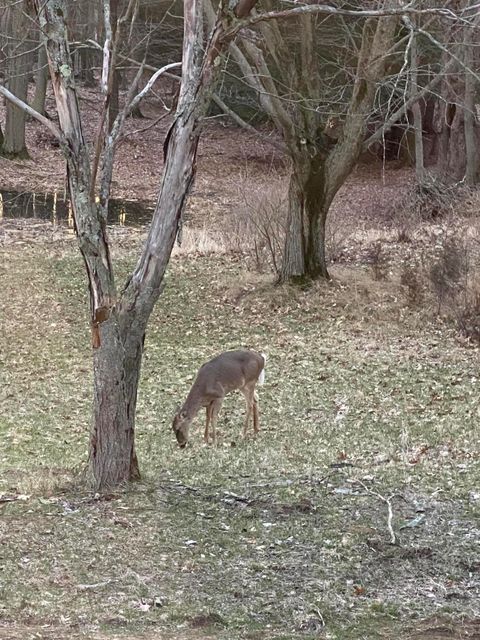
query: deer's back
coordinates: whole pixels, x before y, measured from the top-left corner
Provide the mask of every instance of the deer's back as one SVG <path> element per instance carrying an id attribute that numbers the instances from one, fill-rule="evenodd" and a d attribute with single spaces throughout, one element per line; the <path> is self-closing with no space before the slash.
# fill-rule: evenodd
<path id="1" fill-rule="evenodd" d="M 221 397 L 234 390 L 242 387 L 249 382 L 257 380 L 264 366 L 264 358 L 258 353 L 253 351 L 237 350 L 222 353 L 206 363 L 199 370 L 195 383 L 196 391 L 209 396 L 216 397 Z"/>

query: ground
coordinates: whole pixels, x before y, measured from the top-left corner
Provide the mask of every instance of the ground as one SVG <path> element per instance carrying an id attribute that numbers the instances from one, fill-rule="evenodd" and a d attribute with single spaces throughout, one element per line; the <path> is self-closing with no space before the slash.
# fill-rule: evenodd
<path id="1" fill-rule="evenodd" d="M 2 222 L 2 386 L 0 400 L 0 528 L 2 560 L 0 574 L 0 638 L 213 640 L 380 639 L 427 640 L 480 638 L 480 494 L 478 408 L 478 348 L 425 305 L 413 306 L 399 280 L 400 261 L 430 238 L 441 238 L 441 224 L 407 229 L 414 241 L 402 244 L 388 221 L 390 199 L 408 184 L 408 172 L 359 169 L 338 198 L 333 220 L 342 221 L 331 236 L 333 282 L 302 289 L 274 286 L 272 273 L 256 260 L 254 247 L 235 248 L 230 233 L 246 191 L 235 189 L 243 170 L 249 193 L 285 184 L 285 170 L 268 161 L 268 153 L 237 130 L 211 128 L 204 150 L 188 242 L 173 257 L 164 293 L 155 311 L 147 337 L 137 419 L 137 442 L 143 480 L 114 494 L 99 496 L 88 491 L 81 474 L 86 465 L 91 401 L 91 367 L 86 284 L 81 260 L 70 232 L 42 223 Z M 244 346 L 267 352 L 266 384 L 260 389 L 261 431 L 257 439 L 241 440 L 243 401 L 235 394 L 227 399 L 220 418 L 220 441 L 217 448 L 202 446 L 200 416 L 187 450 L 178 449 L 169 425 L 176 405 L 183 400 L 201 362 L 222 350 Z M 111 229 L 118 282 L 122 281 L 134 264 L 145 230 Z M 17 187 L 31 190 L 46 157 L 57 169 L 42 184 L 42 189 L 61 179 L 61 160 L 48 154 L 19 165 Z M 208 158 L 208 145 L 216 138 L 225 157 L 216 177 Z M 137 172 L 129 187 L 118 187 L 117 195 L 140 197 Z M 388 260 L 372 259 L 372 241 L 382 240 Z M 149 154 L 144 163 L 155 175 L 161 168 Z M 466 224 L 472 234 L 478 222 L 470 218 Z M 138 146 L 146 150 L 150 131 Z M 149 199 L 155 184 L 146 179 Z"/>

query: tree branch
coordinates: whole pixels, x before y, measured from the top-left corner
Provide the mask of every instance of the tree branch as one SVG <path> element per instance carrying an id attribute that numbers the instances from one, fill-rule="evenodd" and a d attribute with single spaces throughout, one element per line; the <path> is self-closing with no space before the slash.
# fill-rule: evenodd
<path id="1" fill-rule="evenodd" d="M 35 110 L 8 90 L 4 86 L 0 84 L 0 95 L 2 95 L 16 106 L 48 128 L 55 137 L 59 140 L 61 144 L 65 143 L 64 137 L 59 128 L 50 120 Z"/>
<path id="2" fill-rule="evenodd" d="M 459 16 L 451 10 L 444 8 L 436 8 L 418 9 L 414 7 L 413 3 L 399 9 L 389 8 L 374 10 L 375 9 L 352 10 L 325 5 L 317 4 L 309 4 L 280 11 L 272 11 L 258 14 L 242 20 L 235 22 L 225 35 L 231 38 L 242 29 L 266 20 L 288 19 L 307 14 L 318 14 L 344 16 L 363 18 L 377 18 L 391 16 L 400 16 L 408 14 L 419 15 L 429 15 L 433 14 L 455 20 L 459 19 Z"/>
<path id="3" fill-rule="evenodd" d="M 276 140 L 272 139 L 265 135 L 263 135 L 253 126 L 240 117 L 235 111 L 229 108 L 217 94 L 212 94 L 212 101 L 227 115 L 238 125 L 243 128 L 258 136 L 282 152 L 286 152 L 286 147 Z"/>
<path id="4" fill-rule="evenodd" d="M 150 91 L 154 84 L 160 76 L 166 74 L 169 70 L 174 68 L 178 68 L 182 66 L 181 61 L 176 63 L 170 63 L 159 69 L 154 73 L 148 81 L 144 88 L 135 96 L 127 107 L 127 115 L 136 107 L 146 94 Z"/>
<path id="5" fill-rule="evenodd" d="M 386 131 L 387 131 L 398 122 L 398 121 L 413 104 L 432 91 L 441 81 L 446 75 L 454 70 L 456 63 L 456 59 L 451 59 L 444 69 L 441 70 L 424 88 L 414 95 L 411 96 L 400 108 L 396 110 L 384 124 L 363 143 L 363 150 L 367 150 L 370 145 L 380 139 Z"/>

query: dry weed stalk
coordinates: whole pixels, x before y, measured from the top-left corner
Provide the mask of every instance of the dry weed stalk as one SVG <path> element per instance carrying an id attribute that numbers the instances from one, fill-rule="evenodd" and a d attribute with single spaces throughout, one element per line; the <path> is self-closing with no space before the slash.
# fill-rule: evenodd
<path id="1" fill-rule="evenodd" d="M 388 512 L 387 521 L 387 528 L 390 535 L 390 543 L 393 545 L 397 544 L 397 540 L 394 532 L 392 523 L 393 521 L 393 514 L 392 499 L 398 494 L 392 494 L 388 497 L 385 497 L 379 493 L 372 490 L 368 488 L 366 484 L 360 480 L 357 480 L 356 483 L 360 485 L 368 494 L 373 496 L 379 499 L 387 505 Z"/>

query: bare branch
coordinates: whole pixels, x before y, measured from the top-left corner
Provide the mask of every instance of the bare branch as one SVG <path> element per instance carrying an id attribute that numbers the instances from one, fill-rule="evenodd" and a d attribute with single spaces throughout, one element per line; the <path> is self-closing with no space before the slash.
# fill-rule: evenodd
<path id="1" fill-rule="evenodd" d="M 159 69 L 154 73 L 148 81 L 144 88 L 135 96 L 127 107 L 127 115 L 136 107 L 143 98 L 151 89 L 160 76 L 166 74 L 169 70 L 174 68 L 178 68 L 182 66 L 181 61 L 176 63 L 170 63 Z"/>
<path id="2" fill-rule="evenodd" d="M 394 8 L 353 10 L 318 4 L 308 4 L 290 9 L 286 9 L 282 11 L 272 11 L 258 14 L 242 20 L 237 21 L 225 34 L 230 37 L 242 29 L 266 20 L 288 19 L 307 14 L 318 14 L 355 17 L 362 18 L 377 18 L 389 16 L 400 16 L 409 14 L 418 15 L 429 15 L 433 14 L 451 19 L 458 20 L 458 15 L 450 9 L 438 7 L 422 9 L 415 8 L 412 3 L 399 9 Z"/>
<path id="3" fill-rule="evenodd" d="M 451 73 L 456 67 L 456 59 L 451 59 L 444 69 L 437 73 L 431 81 L 416 94 L 412 96 L 399 107 L 380 128 L 367 139 L 362 146 L 365 151 L 370 145 L 378 140 L 383 136 L 384 132 L 389 130 L 392 126 L 396 124 L 399 120 L 414 103 L 420 100 L 434 89 L 448 73 Z"/>
<path id="4" fill-rule="evenodd" d="M 480 83 L 480 75 L 472 68 L 467 66 L 461 58 L 457 56 L 448 48 L 439 41 L 430 33 L 426 31 L 421 28 L 416 28 L 417 32 L 423 35 L 427 38 L 441 50 L 454 60 L 464 69 L 471 75 Z"/>
<path id="5" fill-rule="evenodd" d="M 16 106 L 48 128 L 51 132 L 60 142 L 62 145 L 64 142 L 64 138 L 59 128 L 50 120 L 43 115 L 36 111 L 26 103 L 13 94 L 1 84 L 0 87 L 0 95 L 2 95 Z"/>
<path id="6" fill-rule="evenodd" d="M 231 118 L 237 124 L 241 127 L 260 137 L 273 146 L 283 152 L 286 150 L 285 145 L 265 135 L 263 135 L 253 126 L 244 120 L 233 110 L 229 108 L 217 94 L 213 94 L 212 99 L 223 112 Z"/>

